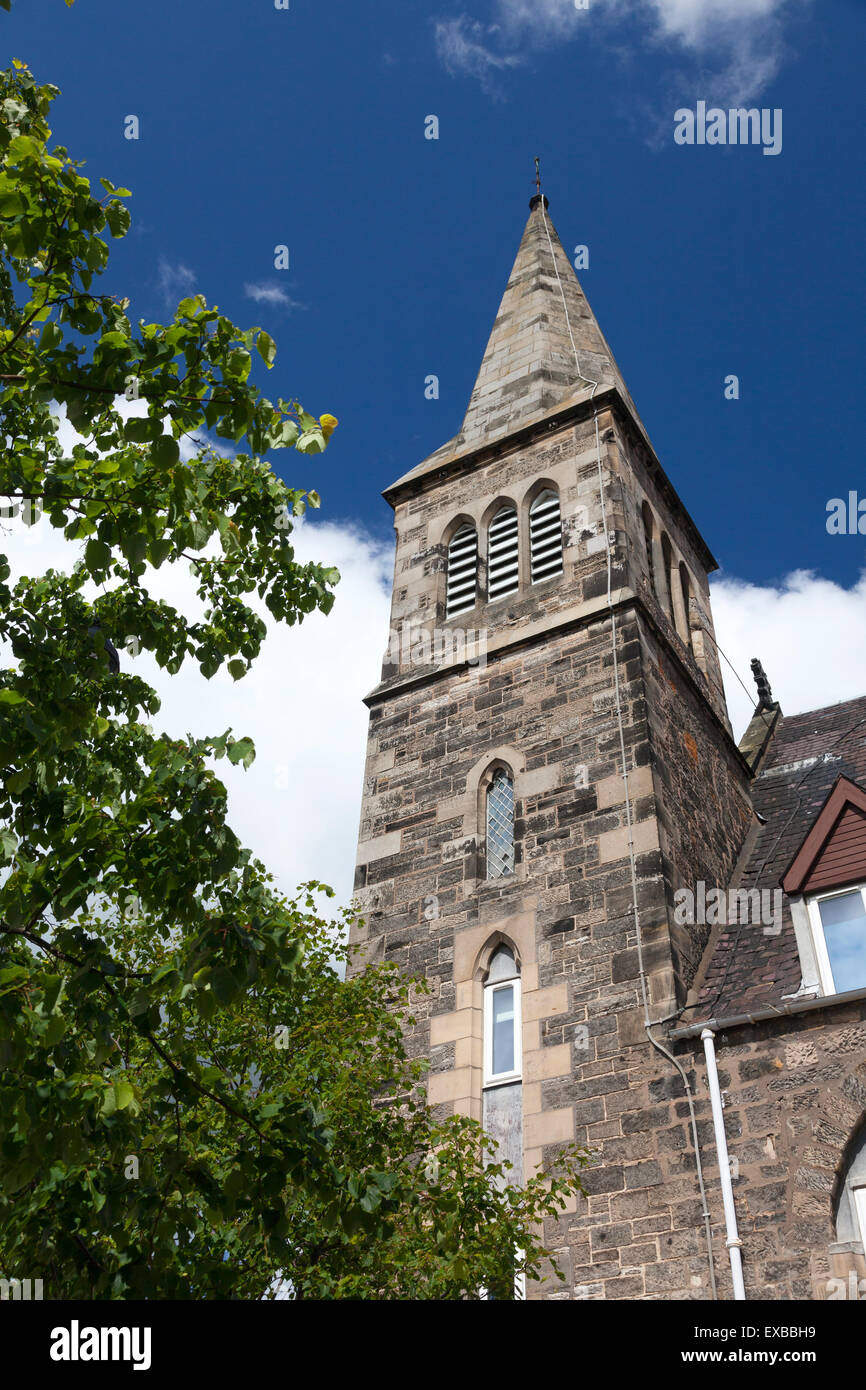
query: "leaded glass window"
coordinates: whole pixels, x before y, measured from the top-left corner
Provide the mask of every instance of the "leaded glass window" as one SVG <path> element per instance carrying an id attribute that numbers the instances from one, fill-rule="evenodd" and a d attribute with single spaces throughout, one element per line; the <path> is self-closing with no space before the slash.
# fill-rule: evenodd
<path id="1" fill-rule="evenodd" d="M 495 879 L 512 873 L 514 868 L 514 799 L 512 779 L 504 769 L 497 768 L 487 792 L 486 836 L 487 840 L 487 879 Z"/>

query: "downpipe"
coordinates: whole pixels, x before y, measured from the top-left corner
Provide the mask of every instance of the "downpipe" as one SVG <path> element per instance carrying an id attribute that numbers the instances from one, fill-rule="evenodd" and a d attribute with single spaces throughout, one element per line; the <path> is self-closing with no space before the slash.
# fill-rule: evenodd
<path id="1" fill-rule="evenodd" d="M 705 1056 L 713 1122 L 715 1142 L 719 1163 L 726 1230 L 726 1246 L 729 1253 L 735 1301 L 746 1301 L 741 1252 L 742 1242 L 739 1238 L 723 1113 L 722 1101 L 716 1061 L 713 1030 L 705 1027 L 701 1034 Z"/>

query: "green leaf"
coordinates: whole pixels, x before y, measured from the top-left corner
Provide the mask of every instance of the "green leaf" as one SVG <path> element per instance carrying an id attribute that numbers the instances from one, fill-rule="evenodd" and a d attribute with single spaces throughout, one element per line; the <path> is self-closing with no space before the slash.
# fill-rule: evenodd
<path id="1" fill-rule="evenodd" d="M 147 443 L 163 438 L 163 428 L 160 420 L 145 416 L 143 417 L 131 417 L 125 422 L 124 433 L 127 440 L 133 443 Z"/>
<path id="2" fill-rule="evenodd" d="M 251 368 L 251 357 L 249 352 L 244 349 L 236 349 L 229 354 L 226 366 L 227 375 L 244 382 L 248 376 Z"/>
<path id="3" fill-rule="evenodd" d="M 154 441 L 151 451 L 151 455 L 157 464 L 162 467 L 170 467 L 179 461 L 180 453 L 178 442 L 169 434 L 161 434 L 159 438 Z"/>
<path id="4" fill-rule="evenodd" d="M 234 742 L 227 750 L 227 756 L 232 764 L 242 763 L 246 770 L 255 759 L 255 750 L 251 739 L 244 738 Z"/>
<path id="5" fill-rule="evenodd" d="M 269 369 L 273 366 L 276 354 L 276 344 L 267 332 L 261 331 L 256 340 L 256 346 L 264 362 Z"/>
<path id="6" fill-rule="evenodd" d="M 42 1041 L 45 1046 L 52 1047 L 58 1043 L 65 1034 L 67 1025 L 65 1020 L 60 1014 L 54 1014 L 50 1019 L 47 1027 L 42 1036 Z"/>
<path id="7" fill-rule="evenodd" d="M 101 570 L 109 564 L 112 555 L 111 548 L 105 543 L 94 537 L 89 540 L 85 547 L 85 562 L 90 570 Z"/>
<path id="8" fill-rule="evenodd" d="M 135 1094 L 133 1086 L 127 1081 L 123 1080 L 116 1080 L 114 1083 L 114 1089 L 116 1109 L 121 1111 L 127 1108 L 135 1098 Z"/>
<path id="9" fill-rule="evenodd" d="M 209 981 L 212 992 L 219 1004 L 226 1006 L 232 1003 L 241 993 L 242 985 L 231 971 L 227 967 L 219 966 L 212 970 Z"/>
<path id="10" fill-rule="evenodd" d="M 320 428 L 313 428 L 304 432 L 297 441 L 296 446 L 297 451 L 303 454 L 323 452 L 325 448 L 324 434 Z"/>
<path id="11" fill-rule="evenodd" d="M 110 202 L 105 209 L 107 222 L 114 238 L 121 238 L 128 232 L 131 220 L 129 209 L 119 202 Z"/>

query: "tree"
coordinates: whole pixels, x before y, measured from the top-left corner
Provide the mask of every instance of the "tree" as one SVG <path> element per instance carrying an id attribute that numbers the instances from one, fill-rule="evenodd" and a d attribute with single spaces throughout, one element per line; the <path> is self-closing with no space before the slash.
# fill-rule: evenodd
<path id="1" fill-rule="evenodd" d="M 0 1256 L 6 1276 L 42 1277 L 52 1297 L 261 1297 L 280 1268 L 298 1295 L 459 1296 L 484 1286 L 508 1294 L 517 1247 L 531 1271 L 543 1259 L 536 1223 L 578 1185 L 579 1154 L 565 1154 L 561 1174 L 514 1188 L 490 1158 L 478 1127 L 460 1119 L 438 1126 L 417 1095 L 418 1070 L 404 1055 L 401 1029 L 410 987 L 385 967 L 342 982 L 330 961 L 335 935 L 314 914 L 311 900 L 288 902 L 226 823 L 226 792 L 209 764 L 223 757 L 248 767 L 255 753 L 249 739 L 231 734 L 181 741 L 153 731 L 159 699 L 132 669 L 131 653 L 146 649 L 169 674 L 193 660 L 208 679 L 223 665 L 240 681 L 259 653 L 266 627 L 247 599 L 255 591 L 275 620 L 291 623 L 332 607 L 336 570 L 295 560 L 290 523 L 319 497 L 284 485 L 263 456 L 273 450 L 322 453 L 337 420 L 263 397 L 249 379 L 255 351 L 271 369 L 276 345 L 259 328 L 242 331 L 198 296 L 183 299 L 169 325 L 129 321 L 127 300 L 97 291 L 113 238 L 129 228 L 128 192 L 102 178 L 99 198 L 64 148 L 48 149 L 50 104 L 57 94 L 17 62 L 0 77 L 0 409 L 7 450 L 0 461 L 0 491 L 16 524 L 33 524 L 41 511 L 78 553 L 73 571 L 12 579 L 8 559 L 0 554 L 0 639 L 15 661 L 0 673 Z M 151 570 L 182 561 L 192 567 L 205 614 L 194 622 L 147 590 Z M 81 438 L 66 457 L 57 436 L 60 406 Z M 203 429 L 250 451 L 228 454 L 196 436 Z"/>

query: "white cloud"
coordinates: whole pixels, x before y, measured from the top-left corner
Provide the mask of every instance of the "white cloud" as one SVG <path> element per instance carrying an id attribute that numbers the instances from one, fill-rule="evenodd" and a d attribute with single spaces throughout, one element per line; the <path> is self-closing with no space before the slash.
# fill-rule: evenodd
<path id="1" fill-rule="evenodd" d="M 295 628 L 277 624 L 253 596 L 249 600 L 268 624 L 268 635 L 257 661 L 242 681 L 234 683 L 224 670 L 206 682 L 191 663 L 168 678 L 144 652 L 129 666 L 158 690 L 163 704 L 154 726 L 179 734 L 221 733 L 226 727 L 254 739 L 257 759 L 246 772 L 221 760 L 215 770 L 229 791 L 229 822 L 245 844 L 249 845 L 288 891 L 312 876 L 332 884 L 344 904 L 351 894 L 363 778 L 368 712 L 361 699 L 378 682 L 387 638 L 392 553 L 354 528 L 332 523 L 297 524 L 292 538 L 297 560 L 334 564 L 342 573 L 332 614 L 311 613 Z M 185 567 L 163 568 L 149 579 L 151 589 L 191 616 L 200 606 Z"/>
<path id="2" fill-rule="evenodd" d="M 435 24 L 437 53 L 448 70 L 476 77 L 490 91 L 492 73 L 520 64 L 528 49 L 542 50 L 579 38 L 614 38 L 618 45 L 631 45 L 634 51 L 647 44 L 677 64 L 679 83 L 700 79 L 704 87 L 695 96 L 733 105 L 756 98 L 775 76 L 785 53 L 783 26 L 788 15 L 805 8 L 811 0 L 590 0 L 586 8 L 576 9 L 575 0 L 494 0 L 491 23 L 482 23 L 465 14 Z"/>
<path id="3" fill-rule="evenodd" d="M 494 46 L 501 36 L 497 26 L 483 26 L 464 15 L 453 19 L 435 22 L 435 37 L 437 54 L 448 72 L 454 75 L 461 73 L 477 78 L 486 94 L 498 97 L 501 92 L 494 76 L 505 69 L 516 67 L 521 61 L 517 55 L 497 53 Z"/>
<path id="4" fill-rule="evenodd" d="M 281 627 L 259 606 L 270 631 L 256 665 L 243 680 L 235 684 L 223 670 L 207 683 L 191 662 L 170 678 L 144 652 L 136 659 L 121 651 L 122 668 L 134 670 L 156 688 L 163 702 L 153 726 L 176 736 L 218 734 L 228 727 L 255 740 L 258 756 L 247 773 L 222 761 L 215 766 L 229 793 L 229 818 L 233 828 L 274 873 L 281 888 L 291 892 L 299 882 L 314 877 L 334 885 L 341 903 L 349 902 L 356 846 L 368 718 L 362 698 L 379 680 L 381 658 L 386 646 L 393 551 L 353 525 L 302 521 L 292 535 L 297 558 L 336 565 L 343 575 L 331 615 L 310 614 L 299 627 Z M 786 715 L 866 694 L 866 570 L 850 589 L 808 571 L 793 571 L 777 585 L 760 586 L 724 574 L 711 584 L 717 641 L 749 689 L 745 693 L 723 660 L 722 665 L 735 737 L 741 736 L 755 705 L 749 659 L 758 656 Z M 17 522 L 2 523 L 0 549 L 9 556 L 14 574 L 39 574 L 49 567 L 69 569 L 79 552 L 43 519 L 29 530 Z M 153 593 L 171 602 L 192 620 L 201 607 L 186 565 L 164 566 L 147 579 Z M 64 420 L 60 436 L 68 445 L 74 436 Z"/>
<path id="5" fill-rule="evenodd" d="M 165 303 L 174 308 L 180 299 L 190 294 L 195 287 L 197 280 L 196 273 L 183 264 L 172 265 L 165 259 L 161 257 L 158 269 L 158 282 L 160 293 Z"/>
<path id="6" fill-rule="evenodd" d="M 291 892 L 301 882 L 314 877 L 335 887 L 339 904 L 348 904 L 351 894 L 363 779 L 368 713 L 362 697 L 378 682 L 387 641 L 393 551 L 349 524 L 297 522 L 291 539 L 299 564 L 312 560 L 338 567 L 342 576 L 332 614 L 313 613 L 293 628 L 277 624 L 253 593 L 246 598 L 268 625 L 268 636 L 251 671 L 236 684 L 224 669 L 207 682 L 190 660 L 173 676 L 168 676 L 145 651 L 134 660 L 128 651 L 120 651 L 121 669 L 134 671 L 155 688 L 163 704 L 153 721 L 154 730 L 175 736 L 220 734 L 228 727 L 255 740 L 257 759 L 246 772 L 222 760 L 213 766 L 229 792 L 229 824 L 273 873 L 283 891 Z M 13 581 L 22 574 L 37 575 L 51 567 L 69 571 L 82 550 L 42 518 L 29 529 L 17 520 L 0 523 L 0 550 L 9 557 Z M 202 608 L 186 563 L 150 572 L 146 581 L 152 595 L 170 602 L 192 622 Z M 78 438 L 63 418 L 59 437 L 67 448 Z M 125 413 L 138 413 L 144 403 L 122 403 Z M 0 647 L 0 664 L 9 664 L 12 653 Z"/>
<path id="7" fill-rule="evenodd" d="M 778 15 L 789 6 L 789 0 L 646 0 L 651 9 L 655 12 L 660 32 L 664 35 L 673 37 L 689 47 L 703 47 L 720 30 L 758 24 Z"/>
<path id="8" fill-rule="evenodd" d="M 712 605 L 717 641 L 752 694 L 754 689 L 750 671 L 750 658 L 759 657 L 784 714 L 800 713 L 866 694 L 866 570 L 850 590 L 811 572 L 799 570 L 788 574 L 778 586 L 758 586 L 736 578 L 723 576 L 712 583 Z M 756 697 L 748 698 L 725 662 L 721 661 L 734 735 L 740 737 L 752 714 Z"/>
<path id="9" fill-rule="evenodd" d="M 279 305 L 288 308 L 295 308 L 302 307 L 281 286 L 267 283 L 244 283 L 244 294 L 256 302 Z"/>

